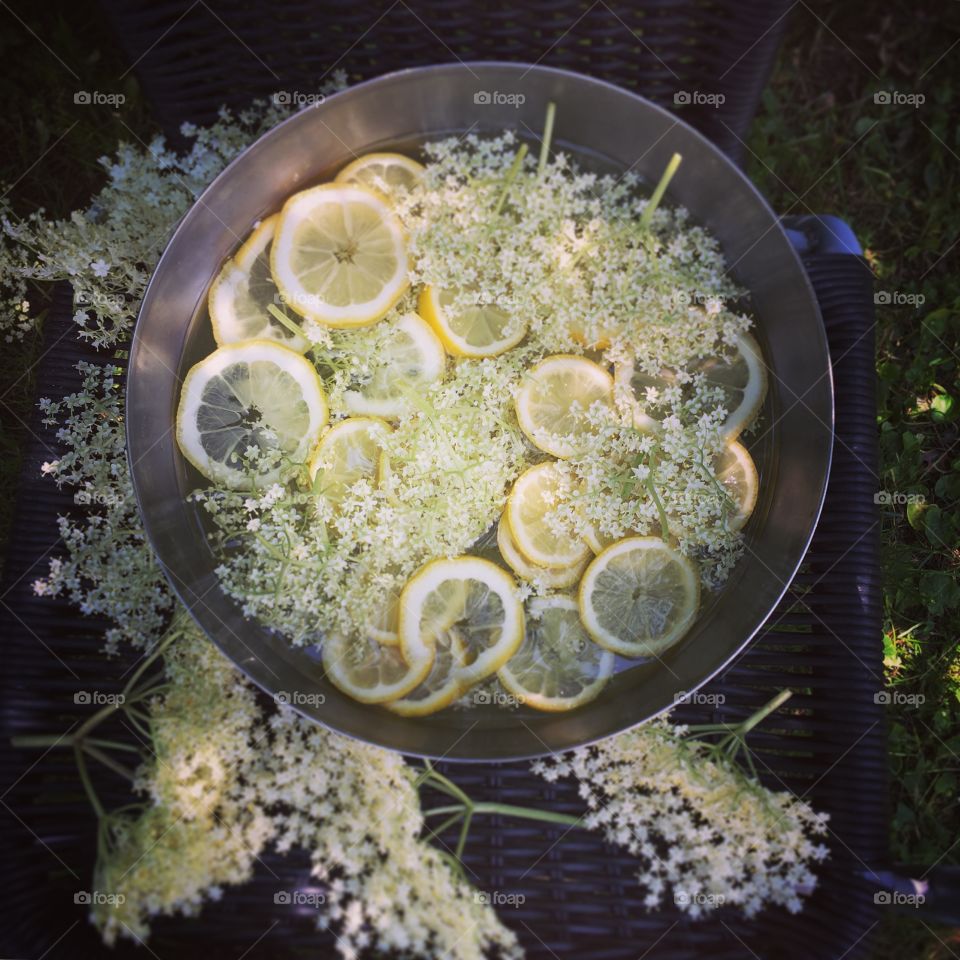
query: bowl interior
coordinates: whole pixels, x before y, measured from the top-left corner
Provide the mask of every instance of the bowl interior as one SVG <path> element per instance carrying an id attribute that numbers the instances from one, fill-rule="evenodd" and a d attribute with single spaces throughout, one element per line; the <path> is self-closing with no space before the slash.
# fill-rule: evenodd
<path id="1" fill-rule="evenodd" d="M 819 514 L 828 474 L 832 436 L 832 386 L 826 341 L 815 300 L 801 265 L 770 209 L 738 170 L 696 132 L 643 99 L 606 84 L 564 71 L 510 64 L 472 64 L 417 69 L 370 81 L 298 114 L 262 137 L 215 180 L 180 224 L 158 266 L 143 303 L 132 346 L 128 392 L 128 448 L 136 491 L 150 539 L 176 590 L 210 638 L 260 687 L 333 729 L 405 752 L 458 759 L 530 756 L 583 744 L 647 719 L 706 682 L 738 653 L 770 615 L 799 565 Z M 620 661 L 617 675 L 596 701 L 566 715 L 480 704 L 416 719 L 401 718 L 345 697 L 324 679 L 315 651 L 294 648 L 243 614 L 219 588 L 200 510 L 186 499 L 203 481 L 179 454 L 172 431 L 180 384 L 190 367 L 215 347 L 206 310 L 206 292 L 220 267 L 261 217 L 275 212 L 292 192 L 329 179 L 356 154 L 391 149 L 417 157 L 424 142 L 452 135 L 496 133 L 511 127 L 534 148 L 548 101 L 558 103 L 554 144 L 591 170 L 617 173 L 630 169 L 654 183 L 674 151 L 685 157 L 666 199 L 683 205 L 719 239 L 734 278 L 750 292 L 750 304 L 768 368 L 769 390 L 759 429 L 747 443 L 760 472 L 760 498 L 746 530 L 747 551 L 722 590 L 705 596 L 698 622 L 681 642 L 651 664 Z M 494 92 L 514 97 L 478 96 Z"/>

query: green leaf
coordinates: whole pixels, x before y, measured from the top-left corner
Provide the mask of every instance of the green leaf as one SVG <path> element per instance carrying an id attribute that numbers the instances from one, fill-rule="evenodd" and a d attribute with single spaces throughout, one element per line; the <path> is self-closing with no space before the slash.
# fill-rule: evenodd
<path id="1" fill-rule="evenodd" d="M 935 422 L 940 423 L 945 422 L 953 417 L 956 411 L 956 404 L 953 396 L 947 393 L 941 393 L 934 398 L 931 404 L 932 418 Z"/>
<path id="2" fill-rule="evenodd" d="M 925 501 L 912 501 L 907 504 L 906 513 L 908 522 L 913 529 L 918 531 L 922 531 L 925 525 L 924 514 L 928 507 Z"/>

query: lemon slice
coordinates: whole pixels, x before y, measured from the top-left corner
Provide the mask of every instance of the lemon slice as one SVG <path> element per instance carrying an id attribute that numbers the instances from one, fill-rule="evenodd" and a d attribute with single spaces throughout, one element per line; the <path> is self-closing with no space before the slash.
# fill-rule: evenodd
<path id="1" fill-rule="evenodd" d="M 737 338 L 734 352 L 731 357 L 718 357 L 702 360 L 692 368 L 692 372 L 701 373 L 709 385 L 720 388 L 724 394 L 723 404 L 729 414 L 721 427 L 721 434 L 728 440 L 735 439 L 755 418 L 761 407 L 766 394 L 767 384 L 766 370 L 759 345 L 751 335 L 745 334 Z"/>
<path id="2" fill-rule="evenodd" d="M 728 521 L 729 528 L 735 532 L 743 528 L 753 511 L 757 502 L 759 479 L 755 464 L 749 453 L 741 443 L 733 440 L 715 461 L 714 470 L 717 481 L 726 489 L 736 507 L 736 513 L 731 515 Z"/>
<path id="3" fill-rule="evenodd" d="M 570 710 L 589 702 L 599 694 L 612 674 L 615 661 L 614 654 L 598 646 L 586 632 L 581 622 L 577 602 L 568 597 L 554 596 L 534 599 L 529 604 L 525 638 L 519 649 L 497 673 L 502 685 L 522 703 L 540 710 L 555 712 Z"/>
<path id="4" fill-rule="evenodd" d="M 652 405 L 652 401 L 667 388 L 676 384 L 676 375 L 665 367 L 656 375 L 651 375 L 636 367 L 634 362 L 629 360 L 615 364 L 614 378 L 616 395 L 623 398 L 629 407 L 634 426 L 645 433 L 655 433 L 660 427 L 660 417 L 656 415 L 656 409 Z"/>
<path id="5" fill-rule="evenodd" d="M 393 196 L 397 193 L 409 191 L 417 185 L 422 178 L 424 167 L 410 158 L 398 153 L 380 152 L 362 156 L 351 162 L 338 173 L 335 179 L 337 183 L 361 185 L 378 191 L 387 196 Z"/>
<path id="6" fill-rule="evenodd" d="M 627 532 L 618 537 L 612 537 L 598 530 L 595 526 L 591 525 L 587 529 L 584 534 L 584 538 L 595 555 L 600 553 L 608 547 L 622 539 L 629 537 L 638 537 L 654 534 L 643 534 L 637 531 L 633 530 Z M 654 524 L 654 529 L 659 530 L 659 526 Z"/>
<path id="7" fill-rule="evenodd" d="M 657 537 L 636 537 L 619 541 L 600 553 L 589 565 L 580 583 L 579 602 L 582 622 L 593 639 L 609 650 L 627 657 L 654 657 L 683 636 L 695 618 L 699 601 L 699 577 L 693 564 L 677 550 Z"/>
<path id="8" fill-rule="evenodd" d="M 472 684 L 492 674 L 515 653 L 523 638 L 524 626 L 523 606 L 514 580 L 505 570 L 487 560 L 475 556 L 430 561 L 410 579 L 401 594 L 399 624 L 400 648 L 411 662 L 423 657 L 425 650 L 448 644 L 462 655 L 462 661 L 456 668 L 457 678 L 464 684 Z"/>
<path id="9" fill-rule="evenodd" d="M 465 653 L 461 639 L 457 634 L 446 632 L 437 636 L 435 643 L 435 653 L 432 667 L 426 678 L 406 696 L 386 704 L 387 709 L 402 716 L 425 716 L 448 706 L 464 692 L 468 685 L 461 677 L 461 671 L 465 664 Z"/>
<path id="10" fill-rule="evenodd" d="M 444 372 L 446 357 L 442 344 L 425 320 L 415 313 L 409 313 L 402 316 L 394 323 L 373 364 L 367 382 L 358 389 L 347 391 L 344 395 L 344 402 L 350 413 L 383 417 L 389 419 L 403 416 L 416 407 L 411 398 L 422 392 L 424 387 L 441 379 Z"/>
<path id="11" fill-rule="evenodd" d="M 221 347 L 190 369 L 183 384 L 176 420 L 176 433 L 179 446 L 187 459 L 208 479 L 235 489 L 272 483 L 307 458 L 328 418 L 328 408 L 321 381 L 312 365 L 297 352 L 267 340 L 253 340 Z M 242 460 L 250 447 L 263 453 L 280 452 L 284 458 L 279 466 L 253 473 Z"/>
<path id="12" fill-rule="evenodd" d="M 278 291 L 270 270 L 270 248 L 280 215 L 276 214 L 263 220 L 247 239 L 232 259 L 227 261 L 211 287 L 208 297 L 208 306 L 215 340 L 219 346 L 251 339 L 271 339 L 302 353 L 310 346 L 305 337 L 294 333 L 271 315 L 267 307 L 277 304 Z"/>
<path id="13" fill-rule="evenodd" d="M 496 356 L 505 352 L 518 344 L 526 334 L 526 326 L 514 325 L 510 313 L 493 304 L 481 304 L 458 310 L 453 310 L 454 295 L 452 291 L 440 290 L 433 286 L 426 286 L 420 294 L 418 308 L 421 314 L 430 324 L 450 354 L 471 358 L 480 358 Z"/>
<path id="14" fill-rule="evenodd" d="M 383 605 L 374 618 L 366 627 L 368 635 L 382 644 L 389 645 L 399 645 L 398 627 L 399 605 L 399 595 L 391 592 L 384 599 Z"/>
<path id="15" fill-rule="evenodd" d="M 362 703 L 373 704 L 397 699 L 406 695 L 420 684 L 429 673 L 434 659 L 433 647 L 426 646 L 419 650 L 415 658 L 409 659 L 397 646 L 385 646 L 366 636 L 350 640 L 338 632 L 325 637 L 322 647 L 322 662 L 328 679 L 341 691 Z"/>
<path id="16" fill-rule="evenodd" d="M 350 417 L 332 427 L 324 436 L 308 463 L 309 475 L 315 491 L 332 503 L 338 509 L 354 484 L 362 478 L 376 479 L 383 438 L 391 427 L 382 419 L 370 417 Z"/>
<path id="17" fill-rule="evenodd" d="M 513 541 L 529 562 L 545 567 L 570 568 L 589 556 L 590 547 L 581 537 L 559 525 L 549 516 L 562 489 L 569 487 L 572 482 L 558 463 L 548 462 L 531 467 L 517 479 L 508 499 L 506 514 Z"/>
<path id="18" fill-rule="evenodd" d="M 497 543 L 500 554 L 517 576 L 525 580 L 540 584 L 549 589 L 561 590 L 573 586 L 580 578 L 587 564 L 587 558 L 569 567 L 561 568 L 538 567 L 530 563 L 519 550 L 514 542 L 506 516 L 502 515 L 497 527 Z"/>
<path id="19" fill-rule="evenodd" d="M 384 196 L 358 185 L 326 184 L 293 195 L 283 207 L 272 244 L 271 263 L 273 276 L 285 303 L 301 315 L 331 327 L 355 327 L 372 323 L 384 316 L 408 288 L 408 267 L 402 226 Z"/>
<path id="20" fill-rule="evenodd" d="M 556 457 L 567 458 L 581 452 L 589 443 L 594 432 L 586 415 L 597 404 L 613 412 L 613 379 L 601 366 L 585 358 L 571 355 L 554 355 L 542 360 L 528 372 L 514 402 L 520 427 L 535 446 Z"/>
<path id="21" fill-rule="evenodd" d="M 568 325 L 569 335 L 573 341 L 589 350 L 601 351 L 609 347 L 612 339 L 618 331 L 615 326 L 608 326 L 602 323 L 592 326 L 595 336 L 592 340 L 587 331 L 589 324 L 582 322 L 573 322 Z"/>

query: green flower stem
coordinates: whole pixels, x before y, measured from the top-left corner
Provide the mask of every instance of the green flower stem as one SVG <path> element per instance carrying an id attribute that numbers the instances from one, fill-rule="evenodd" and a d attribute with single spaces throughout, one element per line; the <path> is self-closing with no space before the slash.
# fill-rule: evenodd
<path id="1" fill-rule="evenodd" d="M 493 219 L 497 218 L 500 214 L 505 203 L 512 186 L 520 172 L 524 160 L 528 151 L 528 146 L 522 143 L 506 176 L 504 186 L 498 200 L 493 212 Z"/>
<path id="2" fill-rule="evenodd" d="M 288 330 L 292 333 L 301 337 L 305 340 L 308 340 L 302 328 L 285 313 L 274 304 L 268 304 L 267 308 L 271 315 Z"/>
<path id="3" fill-rule="evenodd" d="M 541 146 L 538 163 L 537 178 L 542 179 L 548 161 L 553 132 L 556 110 L 556 104 L 551 101 L 547 106 L 543 137 L 541 142 Z"/>
<path id="4" fill-rule="evenodd" d="M 641 227 L 645 229 L 649 228 L 652 218 L 682 160 L 682 155 L 674 153 L 651 196 L 641 216 L 640 223 Z"/>
<path id="5" fill-rule="evenodd" d="M 471 814 L 496 814 L 540 821 L 573 827 L 582 825 L 582 818 L 550 811 L 493 802 L 471 802 L 468 807 Z M 466 805 L 451 805 L 431 809 L 425 812 L 425 816 L 431 816 L 455 812 L 464 813 Z"/>
<path id="6" fill-rule="evenodd" d="M 430 840 L 442 833 L 463 816 L 463 811 L 459 809 L 436 827 L 432 828 L 425 838 L 426 842 Z"/>
<path id="7" fill-rule="evenodd" d="M 109 769 L 131 782 L 135 780 L 135 774 L 133 770 L 116 761 L 107 754 L 86 740 L 82 745 L 82 750 L 98 761 Z"/>
<path id="8" fill-rule="evenodd" d="M 106 815 L 105 811 L 98 797 L 94 788 L 87 769 L 86 762 L 82 749 L 78 745 L 74 745 L 74 751 L 75 759 L 80 779 L 89 800 L 99 821 L 103 821 Z"/>

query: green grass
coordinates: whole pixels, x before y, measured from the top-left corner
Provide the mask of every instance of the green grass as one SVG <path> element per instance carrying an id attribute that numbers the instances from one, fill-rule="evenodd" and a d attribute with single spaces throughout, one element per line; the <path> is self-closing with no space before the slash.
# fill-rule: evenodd
<path id="1" fill-rule="evenodd" d="M 786 41 L 750 138 L 749 172 L 780 212 L 839 214 L 854 226 L 877 278 L 877 289 L 912 301 L 878 306 L 878 369 L 881 490 L 910 496 L 914 503 L 883 506 L 884 660 L 890 686 L 901 702 L 889 705 L 892 798 L 891 849 L 896 860 L 925 864 L 958 862 L 957 782 L 960 771 L 960 554 L 958 413 L 960 409 L 960 281 L 956 269 L 960 248 L 949 250 L 958 236 L 956 204 L 960 188 L 960 131 L 954 93 L 958 48 L 944 56 L 960 29 L 957 5 L 903 3 L 852 5 L 820 4 L 795 9 Z M 931 931 L 918 919 L 887 920 L 879 957 L 947 957 L 958 941 L 943 930 Z M 874 103 L 877 90 L 924 95 L 921 106 Z"/>
<path id="2" fill-rule="evenodd" d="M 960 32 L 960 3 L 799 4 L 792 13 L 788 35 L 750 137 L 749 172 L 779 212 L 839 214 L 854 226 L 877 277 L 877 289 L 914 299 L 913 303 L 878 308 L 879 427 L 883 490 L 914 496 L 914 504 L 883 507 L 884 655 L 890 684 L 907 702 L 890 705 L 891 847 L 896 860 L 929 864 L 958 862 L 957 778 L 960 773 L 960 520 L 960 445 L 958 439 L 960 340 L 960 246 L 950 249 L 958 234 L 957 198 L 960 193 L 960 129 L 954 95 L 960 46 L 946 53 Z M 126 68 L 105 29 L 85 3 L 57 12 L 41 4 L 19 5 L 17 11 L 82 81 L 77 80 L 4 9 L 0 43 L 8 93 L 0 119 L 0 142 L 4 143 L 0 179 L 15 185 L 16 209 L 24 213 L 41 206 L 56 216 L 82 205 L 102 180 L 95 160 L 121 140 L 146 135 L 151 126 L 133 80 L 117 81 Z M 0 542 L 8 528 L 26 420 L 34 402 L 35 383 L 20 381 L 0 405 Z M 937 958 L 959 955 L 958 936 L 907 917 L 885 920 L 878 958 Z M 38 339 L 2 352 L 0 382 L 12 383 L 37 357 Z M 128 100 L 119 111 L 72 104 L 76 89 L 123 92 Z M 875 91 L 924 95 L 920 106 L 874 103 Z"/>

